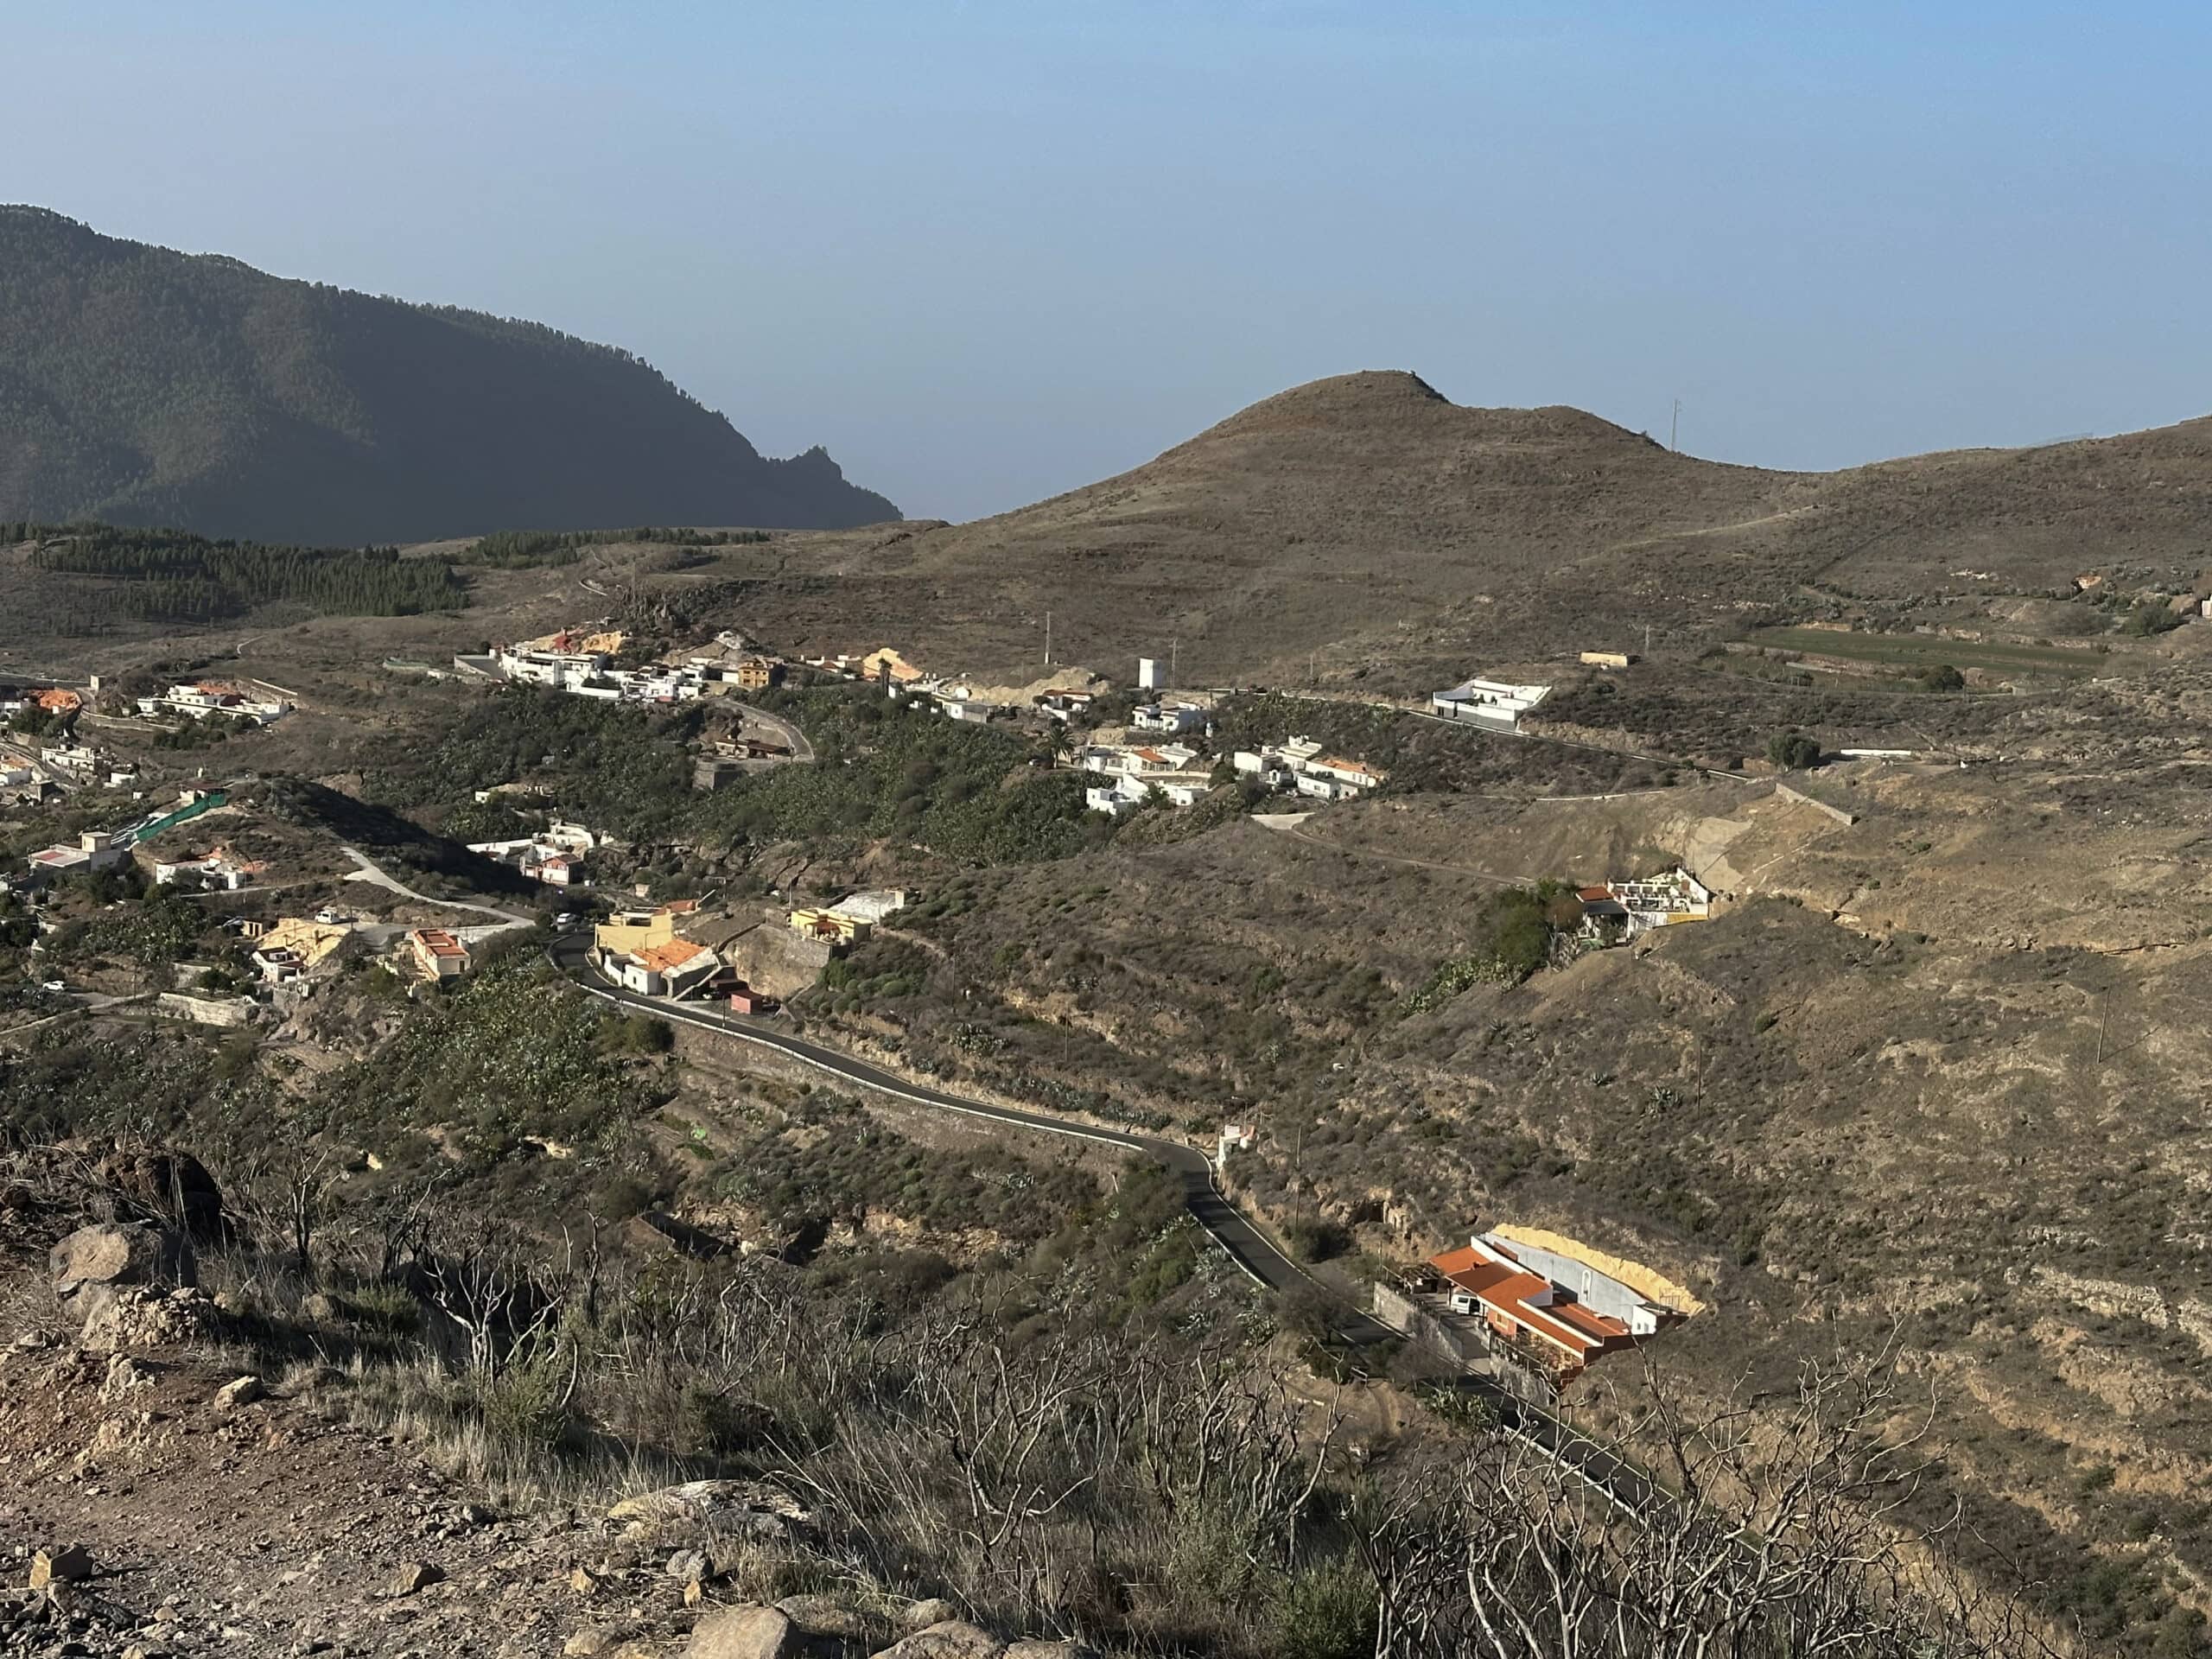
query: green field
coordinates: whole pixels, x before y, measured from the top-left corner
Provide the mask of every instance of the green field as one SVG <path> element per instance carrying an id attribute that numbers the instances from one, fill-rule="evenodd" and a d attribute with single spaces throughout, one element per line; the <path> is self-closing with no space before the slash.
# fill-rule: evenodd
<path id="1" fill-rule="evenodd" d="M 1767 649 L 1885 664 L 1913 671 L 1947 664 L 1961 670 L 1981 669 L 1997 672 L 2055 675 L 2083 675 L 2113 671 L 2113 658 L 2094 651 L 2050 646 L 1983 644 L 1925 635 L 1863 633 L 1820 628 L 1784 626 L 1757 630 L 1744 642 Z"/>

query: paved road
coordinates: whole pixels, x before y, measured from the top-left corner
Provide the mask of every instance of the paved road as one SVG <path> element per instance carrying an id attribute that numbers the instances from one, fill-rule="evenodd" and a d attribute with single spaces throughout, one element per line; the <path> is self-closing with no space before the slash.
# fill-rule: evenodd
<path id="1" fill-rule="evenodd" d="M 348 881 L 365 881 L 423 905 L 495 918 L 499 925 L 493 928 L 467 931 L 477 932 L 495 931 L 534 925 L 532 918 L 489 906 L 431 897 L 403 885 L 357 849 L 346 844 L 340 849 L 359 867 L 342 879 Z M 404 925 L 392 931 L 404 931 Z"/>
<path id="2" fill-rule="evenodd" d="M 767 712 L 750 703 L 745 703 L 743 719 L 745 724 L 762 727 L 781 736 L 791 749 L 791 762 L 812 763 L 817 759 L 813 747 L 804 733 L 795 723 Z"/>
<path id="3" fill-rule="evenodd" d="M 1225 1198 L 1216 1182 L 1211 1161 L 1202 1151 L 1177 1141 L 1084 1124 L 962 1096 L 918 1083 L 754 1018 L 740 1016 L 709 1005 L 677 1003 L 635 995 L 608 983 L 591 963 L 588 935 L 580 931 L 556 936 L 549 952 L 557 966 L 597 998 L 774 1050 L 855 1084 L 903 1100 L 1021 1128 L 1125 1148 L 1153 1157 L 1180 1178 L 1190 1213 L 1252 1280 L 1277 1293 L 1318 1287 L 1332 1305 L 1332 1327 L 1346 1340 L 1363 1347 L 1396 1338 L 1396 1332 L 1319 1284 L 1279 1249 Z M 1660 1490 L 1614 1452 L 1480 1376 L 1469 1376 L 1465 1385 L 1491 1406 L 1503 1430 L 1576 1474 L 1617 1506 L 1634 1514 L 1650 1504 Z"/>

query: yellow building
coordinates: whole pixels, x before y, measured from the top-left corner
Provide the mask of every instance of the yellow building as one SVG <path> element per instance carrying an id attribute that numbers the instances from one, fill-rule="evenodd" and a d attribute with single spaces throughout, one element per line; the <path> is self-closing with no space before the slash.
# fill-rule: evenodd
<path id="1" fill-rule="evenodd" d="M 625 957 L 668 943 L 675 935 L 675 914 L 666 907 L 618 912 L 594 928 L 594 947 L 603 958 Z"/>
<path id="2" fill-rule="evenodd" d="M 830 939 L 842 943 L 855 943 L 868 938 L 872 925 L 868 921 L 832 909 L 810 907 L 793 910 L 789 916 L 789 925 L 793 931 L 808 938 Z"/>

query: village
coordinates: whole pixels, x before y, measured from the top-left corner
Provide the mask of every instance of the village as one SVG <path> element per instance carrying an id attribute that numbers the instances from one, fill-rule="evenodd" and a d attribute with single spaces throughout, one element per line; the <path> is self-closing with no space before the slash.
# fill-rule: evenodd
<path id="1" fill-rule="evenodd" d="M 541 785 L 518 779 L 476 791 L 476 804 L 518 809 L 525 828 L 466 849 L 514 872 L 545 895 L 537 917 L 477 905 L 397 917 L 331 897 L 331 886 L 306 885 L 322 902 L 224 920 L 230 960 L 178 963 L 171 982 L 136 992 L 159 1014 L 223 1027 L 280 1020 L 339 973 L 380 969 L 412 995 L 429 995 L 472 974 L 490 942 L 538 922 L 556 939 L 587 940 L 582 968 L 611 991 L 753 1020 L 803 1009 L 836 961 L 897 921 L 913 897 L 903 888 L 856 888 L 820 901 L 719 893 L 653 898 L 652 883 L 628 880 L 628 848 L 589 825 L 558 816 Z M 806 735 L 763 694 L 809 683 L 868 684 L 893 702 L 962 724 L 1007 726 L 1029 734 L 1052 766 L 1083 776 L 1084 808 L 1116 821 L 1150 808 L 1179 812 L 1230 789 L 1253 811 L 1266 796 L 1288 797 L 1287 823 L 1318 807 L 1370 798 L 1389 783 L 1387 769 L 1294 730 L 1249 746 L 1219 742 L 1217 691 L 1170 690 L 1157 659 L 1140 658 L 1128 691 L 1096 676 L 1052 676 L 1039 687 L 1001 690 L 918 668 L 896 649 L 785 659 L 732 630 L 665 660 L 625 663 L 621 632 L 595 624 L 454 658 L 453 677 L 649 708 L 710 700 L 715 715 L 694 739 L 692 786 L 718 791 L 766 768 L 814 760 Z M 1514 1235 L 1509 1227 L 1481 1235 L 1371 1292 L 1377 1318 L 1453 1362 L 1547 1398 L 1598 1360 L 1656 1334 L 1694 1309 L 1624 1264 L 1602 1264 Z M 41 939 L 60 925 L 41 902 L 65 882 L 134 874 L 148 891 L 243 897 L 293 887 L 300 874 L 251 849 L 226 791 L 194 785 L 127 821 L 33 851 L 0 881 L 29 908 Z M 0 750 L 0 783 L 56 791 L 134 785 L 138 771 L 76 740 L 98 684 L 86 693 L 43 687 L 18 696 L 44 738 L 13 734 Z M 1688 870 L 1675 867 L 1637 879 L 1571 885 L 1580 922 L 1567 937 L 1573 949 L 1605 949 L 1714 913 L 1718 896 Z M 267 726 L 292 713 L 290 700 L 262 682 L 191 682 L 136 698 L 122 718 L 179 727 L 212 720 Z M 1512 735 L 1551 687 L 1477 677 L 1434 693 L 1421 713 Z M 392 884 L 365 861 L 334 878 L 390 911 Z M 1224 1173 L 1251 1130 L 1229 1129 L 1217 1151 Z M 1607 671 L 1634 660 L 1624 653 L 1585 652 L 1585 665 Z M 63 976 L 37 969 L 48 993 L 70 989 Z M 130 998 L 86 990 L 110 1006 Z"/>

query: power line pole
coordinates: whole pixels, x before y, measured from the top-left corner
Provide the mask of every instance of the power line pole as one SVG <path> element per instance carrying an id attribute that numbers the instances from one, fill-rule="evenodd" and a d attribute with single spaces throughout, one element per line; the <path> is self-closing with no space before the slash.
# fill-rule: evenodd
<path id="1" fill-rule="evenodd" d="M 1171 656 L 1170 683 L 1174 683 L 1177 674 L 1177 662 L 1179 642 L 1179 639 L 1171 637 Z"/>
<path id="2" fill-rule="evenodd" d="M 1044 664 L 1049 668 L 1051 661 L 1052 613 L 1048 608 L 1045 614 Z"/>
<path id="3" fill-rule="evenodd" d="M 1670 437 L 1669 447 L 1670 452 L 1679 453 L 1678 434 L 1679 430 L 1679 418 L 1682 407 L 1681 400 L 1678 397 L 1673 400 L 1672 418 L 1670 423 Z"/>

